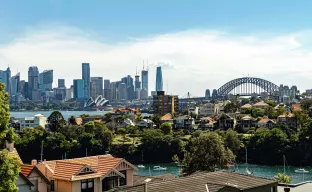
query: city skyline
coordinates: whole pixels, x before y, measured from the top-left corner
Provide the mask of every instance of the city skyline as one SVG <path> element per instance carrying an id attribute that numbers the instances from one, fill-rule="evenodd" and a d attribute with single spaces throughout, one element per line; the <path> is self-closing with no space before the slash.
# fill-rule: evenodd
<path id="1" fill-rule="evenodd" d="M 127 74 L 134 76 L 136 66 L 142 69 L 142 60 L 149 61 L 150 70 L 149 74 L 150 78 L 156 76 L 156 66 L 160 65 L 170 76 L 163 79 L 164 85 L 168 85 L 169 93 L 180 95 L 184 95 L 189 92 L 196 96 L 203 96 L 206 89 L 217 89 L 225 83 L 233 79 L 245 76 L 257 77 L 267 79 L 276 84 L 298 85 L 299 90 L 311 89 L 310 82 L 312 78 L 310 35 L 311 22 L 309 19 L 311 2 L 305 0 L 299 4 L 290 1 L 276 2 L 263 1 L 251 4 L 247 1 L 231 2 L 225 2 L 200 1 L 196 3 L 179 3 L 175 0 L 162 7 L 160 3 L 124 2 L 124 7 L 120 7 L 117 2 L 106 2 L 84 3 L 80 1 L 70 5 L 66 2 L 41 2 L 21 3 L 22 10 L 11 2 L 4 2 L 0 9 L 0 23 L 2 27 L 0 31 L 0 63 L 2 70 L 10 65 L 13 75 L 20 71 L 21 79 L 26 79 L 28 66 L 35 65 L 41 70 L 53 67 L 55 79 L 65 78 L 66 86 L 69 86 L 73 79 L 81 78 L 77 70 L 82 62 L 92 63 L 91 76 L 100 76 L 114 81 Z M 87 7 L 94 10 L 90 15 L 81 11 Z M 155 82 L 150 79 L 149 88 L 155 88 Z M 32 11 L 35 7 L 40 9 L 39 13 Z M 109 17 L 115 17 L 114 22 L 110 22 Z M 129 12 L 125 12 L 125 7 L 130 7 Z M 64 11 L 70 6 L 72 11 Z M 105 11 L 96 8 L 101 6 Z M 154 6 L 158 9 L 147 9 Z M 102 25 L 96 25 L 100 21 Z"/>

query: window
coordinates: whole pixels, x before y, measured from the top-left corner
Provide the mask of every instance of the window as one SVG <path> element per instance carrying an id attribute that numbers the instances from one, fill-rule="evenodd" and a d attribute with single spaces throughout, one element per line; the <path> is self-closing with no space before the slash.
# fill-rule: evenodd
<path id="1" fill-rule="evenodd" d="M 49 181 L 51 182 L 50 188 L 51 192 L 53 192 L 55 187 L 54 184 L 54 180 Z"/>
<path id="2" fill-rule="evenodd" d="M 124 176 L 125 174 L 125 178 L 120 177 L 120 186 L 128 185 L 127 184 L 127 172 L 125 169 L 124 171 L 120 171 L 120 174 L 121 172 Z"/>
<path id="3" fill-rule="evenodd" d="M 94 179 L 90 179 L 86 180 L 81 180 L 81 192 L 93 192 L 94 190 Z"/>
<path id="4" fill-rule="evenodd" d="M 109 177 L 102 180 L 102 187 L 103 191 L 107 191 L 116 187 L 118 187 L 118 179 L 120 179 L 116 176 L 112 176 L 114 177 Z"/>

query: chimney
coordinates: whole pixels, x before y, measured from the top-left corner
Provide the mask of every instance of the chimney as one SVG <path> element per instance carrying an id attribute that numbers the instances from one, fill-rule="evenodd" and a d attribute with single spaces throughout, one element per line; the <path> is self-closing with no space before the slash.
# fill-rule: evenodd
<path id="1" fill-rule="evenodd" d="M 7 140 L 6 142 L 6 147 L 9 152 L 13 152 L 14 148 L 14 143 L 12 142 L 13 143 L 9 143 Z"/>
<path id="2" fill-rule="evenodd" d="M 36 164 L 37 166 L 37 161 L 38 160 L 34 159 L 31 161 L 31 165 L 35 166 Z"/>
<path id="3" fill-rule="evenodd" d="M 147 182 L 145 183 L 144 184 L 144 192 L 148 192 L 148 188 L 147 184 L 148 186 Z"/>

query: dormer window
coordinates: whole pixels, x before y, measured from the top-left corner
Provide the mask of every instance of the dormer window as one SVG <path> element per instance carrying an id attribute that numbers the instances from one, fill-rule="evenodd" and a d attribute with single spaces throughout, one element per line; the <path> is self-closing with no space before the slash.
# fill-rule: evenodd
<path id="1" fill-rule="evenodd" d="M 79 175 L 91 173 L 95 173 L 94 172 L 91 168 L 87 167 L 85 167 L 85 168 L 81 170 L 78 174 Z"/>

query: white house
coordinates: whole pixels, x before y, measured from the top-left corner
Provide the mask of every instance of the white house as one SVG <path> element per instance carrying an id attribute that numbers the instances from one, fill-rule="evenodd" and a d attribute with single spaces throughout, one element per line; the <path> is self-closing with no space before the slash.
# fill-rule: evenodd
<path id="1" fill-rule="evenodd" d="M 148 119 L 143 119 L 136 124 L 141 128 L 153 128 L 154 126 L 154 122 Z"/>
<path id="2" fill-rule="evenodd" d="M 33 127 L 40 126 L 45 127 L 47 123 L 47 118 L 41 114 L 38 114 L 33 117 L 29 117 L 21 118 L 18 119 L 20 124 L 20 129 L 19 131 L 21 132 L 23 128 L 29 127 Z"/>
<path id="3" fill-rule="evenodd" d="M 204 117 L 211 116 L 217 114 L 219 114 L 220 110 L 219 104 L 207 103 L 199 106 L 199 111 L 198 109 L 199 116 Z"/>

